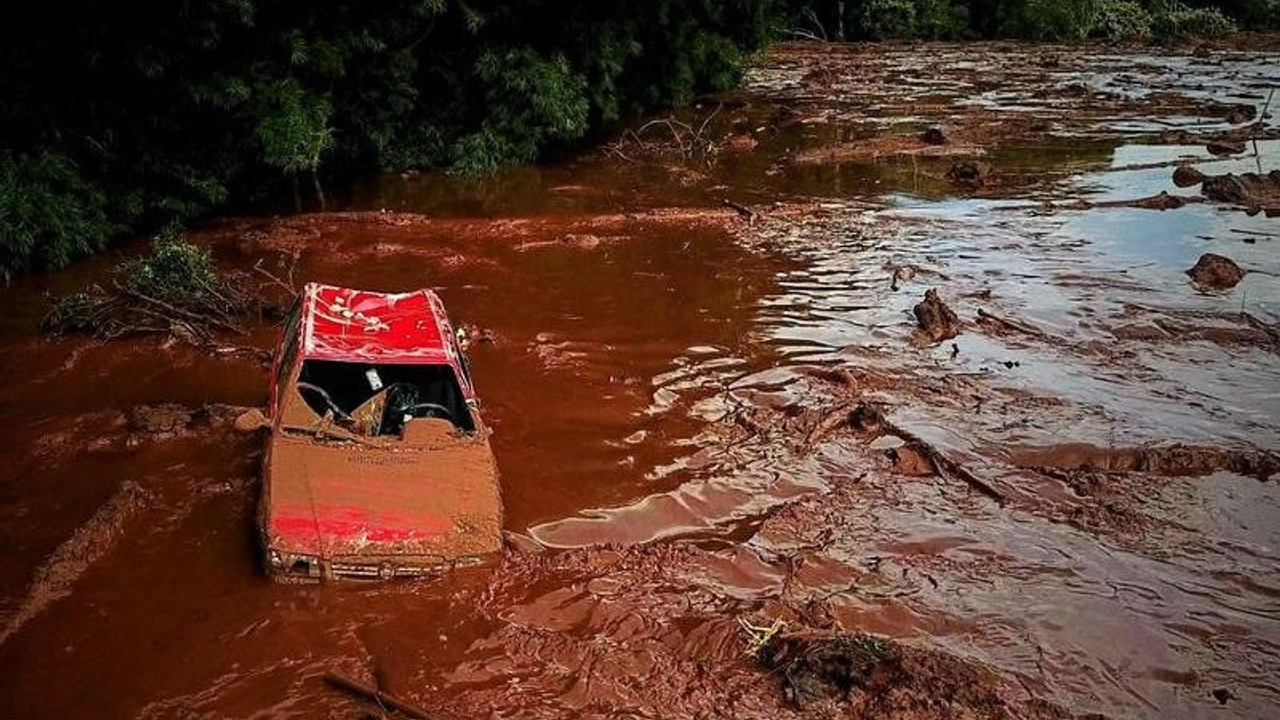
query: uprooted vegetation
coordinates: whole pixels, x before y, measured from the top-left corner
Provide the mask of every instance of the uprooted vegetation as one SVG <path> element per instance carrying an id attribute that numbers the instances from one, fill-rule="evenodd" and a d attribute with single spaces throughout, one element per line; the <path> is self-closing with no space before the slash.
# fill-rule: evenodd
<path id="1" fill-rule="evenodd" d="M 192 243 L 176 232 L 168 231 L 155 238 L 150 255 L 130 259 L 118 264 L 108 285 L 96 284 L 53 300 L 42 322 L 42 330 L 51 335 L 78 334 L 106 340 L 139 335 L 164 335 L 201 347 L 213 346 L 219 334 L 245 335 L 247 319 L 278 314 L 282 304 L 267 298 L 266 289 L 272 285 L 282 292 L 292 289 L 289 284 L 257 266 L 269 282 L 261 282 L 248 272 L 219 270 L 207 249 Z"/>

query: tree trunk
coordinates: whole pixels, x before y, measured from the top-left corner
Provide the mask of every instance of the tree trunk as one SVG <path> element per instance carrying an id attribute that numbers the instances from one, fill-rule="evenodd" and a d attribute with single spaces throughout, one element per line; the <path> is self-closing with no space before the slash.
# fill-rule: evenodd
<path id="1" fill-rule="evenodd" d="M 317 173 L 313 171 L 312 176 L 313 184 L 317 199 L 319 204 L 319 208 L 322 212 L 327 210 L 327 202 Z"/>

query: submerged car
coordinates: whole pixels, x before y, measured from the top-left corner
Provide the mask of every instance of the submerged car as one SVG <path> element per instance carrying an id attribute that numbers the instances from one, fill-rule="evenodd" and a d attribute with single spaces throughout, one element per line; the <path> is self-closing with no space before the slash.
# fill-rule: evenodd
<path id="1" fill-rule="evenodd" d="M 272 376 L 270 440 L 265 454 L 259 524 L 267 572 L 276 579 L 379 579 L 434 574 L 495 559 L 501 549 L 502 505 L 496 465 L 465 358 L 439 298 L 429 290 L 391 294 L 309 283 L 286 318 Z"/>

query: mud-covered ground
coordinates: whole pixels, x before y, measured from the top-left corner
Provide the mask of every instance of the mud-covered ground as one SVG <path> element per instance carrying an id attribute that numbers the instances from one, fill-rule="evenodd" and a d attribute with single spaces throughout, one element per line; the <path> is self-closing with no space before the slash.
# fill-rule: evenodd
<path id="1" fill-rule="evenodd" d="M 345 193 L 345 213 L 216 221 L 195 234 L 227 268 L 296 266 L 296 277 L 391 290 L 434 286 L 473 338 L 471 358 L 502 471 L 508 549 L 500 567 L 393 585 L 281 586 L 266 580 L 255 558 L 253 523 L 262 439 L 231 428 L 239 409 L 266 405 L 268 371 L 255 353 L 198 351 L 173 338 L 97 341 L 39 336 L 44 294 L 109 280 L 110 267 L 141 242 L 47 278 L 27 278 L 0 292 L 8 311 L 0 319 L 0 543 L 0 716 L 20 718 L 357 718 L 395 715 L 323 681 L 335 669 L 424 708 L 434 717 L 1259 718 L 1280 710 L 1280 490 L 1279 237 L 1280 156 L 1277 42 L 1256 37 L 1247 44 L 1159 51 L 1029 46 L 780 46 L 751 72 L 745 90 L 639 126 L 594 150 L 549 167 L 514 169 L 480 182 L 423 175 L 384 178 Z M 265 320 L 226 345 L 270 349 L 277 329 Z"/>

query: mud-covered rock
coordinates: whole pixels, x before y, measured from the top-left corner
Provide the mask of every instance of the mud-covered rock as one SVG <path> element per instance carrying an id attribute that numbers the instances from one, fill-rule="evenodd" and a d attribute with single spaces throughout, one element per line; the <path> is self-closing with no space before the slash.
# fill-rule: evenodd
<path id="1" fill-rule="evenodd" d="M 1228 258 L 1212 253 L 1205 253 L 1200 257 L 1195 266 L 1187 271 L 1196 284 L 1210 289 L 1223 290 L 1232 288 L 1242 279 L 1244 272 L 1235 262 Z"/>
<path id="2" fill-rule="evenodd" d="M 935 289 L 929 289 L 921 302 L 914 306 L 913 310 L 920 329 L 931 341 L 938 342 L 955 337 L 960 331 L 960 321 L 955 312 L 942 301 Z"/>
<path id="3" fill-rule="evenodd" d="M 750 153 L 756 149 L 758 145 L 758 141 L 751 135 L 743 133 L 730 136 L 725 143 L 725 146 L 730 152 L 738 154 L 746 154 Z"/>
<path id="4" fill-rule="evenodd" d="M 1253 208 L 1280 210 L 1280 170 L 1274 170 L 1267 174 L 1249 173 L 1235 174 L 1231 173 L 1215 176 L 1207 176 L 1202 180 L 1201 194 L 1212 200 Z"/>
<path id="5" fill-rule="evenodd" d="M 883 423 L 883 416 L 881 411 L 876 405 L 869 403 L 861 403 L 848 415 L 848 423 L 851 429 L 857 432 L 865 434 L 874 434 L 879 432 Z"/>
<path id="6" fill-rule="evenodd" d="M 175 403 L 163 403 L 154 405 L 138 405 L 129 410 L 126 416 L 127 424 L 135 439 L 146 437 L 165 439 L 194 432 L 213 426 L 239 426 L 239 418 L 245 415 L 248 408 L 219 404 L 207 404 L 200 406 L 191 406 Z"/>
<path id="7" fill-rule="evenodd" d="M 1193 186 L 1202 183 L 1206 176 L 1201 171 L 1189 165 L 1179 165 L 1173 173 L 1172 180 L 1177 187 L 1182 188 Z"/>
<path id="8" fill-rule="evenodd" d="M 924 143 L 932 145 L 941 145 L 948 143 L 948 137 L 942 128 L 938 126 L 931 126 L 921 133 L 920 138 Z"/>
<path id="9" fill-rule="evenodd" d="M 920 448 L 909 444 L 888 450 L 889 457 L 892 462 L 892 471 L 898 474 L 915 477 L 927 477 L 936 474 L 936 469 L 934 464 L 927 454 Z"/>
<path id="10" fill-rule="evenodd" d="M 971 160 L 957 160 L 949 169 L 946 176 L 948 180 L 955 184 L 975 188 L 987 185 L 992 179 L 994 174 L 990 164 L 981 161 Z"/>
<path id="11" fill-rule="evenodd" d="M 1211 140 L 1205 145 L 1208 152 L 1216 156 L 1227 156 L 1245 153 L 1247 147 L 1245 142 L 1241 140 L 1221 139 L 1219 140 Z"/>
<path id="12" fill-rule="evenodd" d="M 781 681 L 785 699 L 801 708 L 838 706 L 838 716 L 860 720 L 915 720 L 953 718 L 1021 718 L 1043 720 L 1071 717 L 1065 710 L 1042 700 L 1030 703 L 1006 699 L 999 678 L 984 667 L 949 655 L 899 644 L 891 640 L 861 633 L 806 632 L 775 636 L 761 650 L 757 659 Z"/>
<path id="13" fill-rule="evenodd" d="M 128 424 L 130 429 L 136 432 L 151 434 L 168 434 L 180 432 L 187 429 L 193 423 L 196 409 L 174 403 L 163 403 L 165 404 L 136 406 L 128 412 Z"/>

